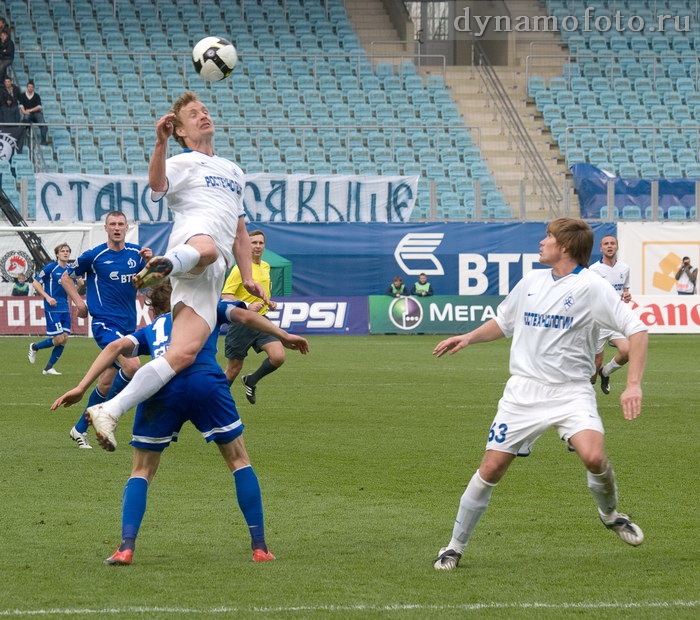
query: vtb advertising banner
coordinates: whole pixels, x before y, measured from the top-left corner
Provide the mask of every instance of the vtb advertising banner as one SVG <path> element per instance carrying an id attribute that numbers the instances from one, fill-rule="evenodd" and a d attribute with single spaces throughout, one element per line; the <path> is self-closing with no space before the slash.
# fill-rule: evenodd
<path id="1" fill-rule="evenodd" d="M 496 316 L 496 309 L 505 296 L 448 296 L 414 297 L 391 297 L 383 294 L 382 296 L 369 296 L 370 333 L 375 334 L 429 333 L 434 334 L 455 334 L 467 332 L 478 327 Z"/>

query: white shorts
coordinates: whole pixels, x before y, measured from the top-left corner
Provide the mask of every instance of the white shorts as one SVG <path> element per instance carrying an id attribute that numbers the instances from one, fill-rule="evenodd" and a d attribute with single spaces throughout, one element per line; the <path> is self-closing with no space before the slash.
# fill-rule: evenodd
<path id="1" fill-rule="evenodd" d="M 622 333 L 610 330 L 605 329 L 601 329 L 599 333 L 599 338 L 597 342 L 596 349 L 596 354 L 603 352 L 606 343 L 614 340 L 621 339 L 625 339 L 625 337 Z"/>
<path id="2" fill-rule="evenodd" d="M 510 453 L 519 456 L 528 456 L 534 443 L 547 429 L 554 426 L 562 440 L 567 441 L 575 434 L 583 430 L 594 430 L 604 434 L 602 422 L 597 410 L 594 387 L 588 381 L 555 385 L 542 383 L 533 379 L 520 376 L 512 376 L 507 382 L 503 396 L 499 401 L 498 410 L 490 429 L 486 449 Z"/>
<path id="3" fill-rule="evenodd" d="M 202 274 L 196 274 L 186 273 L 181 276 L 171 277 L 172 286 L 171 305 L 174 311 L 178 303 L 183 303 L 191 308 L 208 323 L 211 333 L 217 326 L 217 307 L 224 283 L 226 270 L 226 261 L 220 254 L 216 262 L 209 265 Z"/>

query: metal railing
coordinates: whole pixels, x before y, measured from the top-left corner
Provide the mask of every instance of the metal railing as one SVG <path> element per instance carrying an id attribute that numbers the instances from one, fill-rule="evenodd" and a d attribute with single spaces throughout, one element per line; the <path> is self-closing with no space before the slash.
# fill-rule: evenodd
<path id="1" fill-rule="evenodd" d="M 539 188 L 544 204 L 552 216 L 560 215 L 563 204 L 563 195 L 522 121 L 509 96 L 490 62 L 478 42 L 473 41 L 473 56 L 480 75 L 488 89 L 491 100 L 498 110 L 504 124 L 513 140 L 513 145 L 521 161 L 531 176 L 530 181 L 534 189 Z"/>

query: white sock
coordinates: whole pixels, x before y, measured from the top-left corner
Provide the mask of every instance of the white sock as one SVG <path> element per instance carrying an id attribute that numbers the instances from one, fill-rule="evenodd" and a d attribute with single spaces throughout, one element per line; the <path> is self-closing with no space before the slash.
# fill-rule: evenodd
<path id="1" fill-rule="evenodd" d="M 618 492 L 613 467 L 608 463 L 606 471 L 600 474 L 595 474 L 589 471 L 587 473 L 588 486 L 598 507 L 599 512 L 602 518 L 607 521 L 613 520 L 608 518 L 615 514 L 618 501 Z"/>
<path id="2" fill-rule="evenodd" d="M 166 359 L 159 357 L 139 368 L 128 385 L 110 401 L 106 401 L 107 409 L 112 416 L 118 419 L 127 411 L 156 393 L 176 375 Z"/>
<path id="3" fill-rule="evenodd" d="M 200 253 L 192 246 L 185 244 L 180 244 L 169 250 L 165 255 L 173 264 L 173 269 L 170 275 L 175 276 L 179 276 L 192 270 L 197 264 L 201 257 Z"/>
<path id="4" fill-rule="evenodd" d="M 623 367 L 615 361 L 614 357 L 610 362 L 603 367 L 602 372 L 603 376 L 608 376 Z"/>
<path id="5" fill-rule="evenodd" d="M 461 499 L 449 547 L 462 554 L 468 542 L 475 527 L 488 506 L 491 495 L 496 484 L 489 483 L 483 480 L 477 471 L 471 479 Z"/>

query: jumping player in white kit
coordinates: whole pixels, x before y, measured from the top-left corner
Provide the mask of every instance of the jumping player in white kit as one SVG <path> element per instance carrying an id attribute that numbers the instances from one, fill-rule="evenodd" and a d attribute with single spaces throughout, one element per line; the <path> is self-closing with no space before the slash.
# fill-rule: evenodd
<path id="1" fill-rule="evenodd" d="M 171 304 L 174 316 L 170 348 L 164 355 L 141 367 L 127 387 L 113 399 L 87 409 L 87 413 L 102 447 L 110 452 L 117 448 L 114 433 L 119 418 L 132 407 L 153 395 L 180 371 L 190 366 L 216 326 L 217 306 L 227 268 L 232 266 L 234 257 L 241 272 L 244 287 L 252 294 L 266 301 L 266 296 L 262 286 L 252 280 L 250 240 L 244 223 L 243 200 L 244 174 L 236 164 L 214 155 L 213 141 L 215 128 L 208 110 L 195 93 L 187 91 L 178 98 L 170 112 L 156 122 L 156 142 L 149 166 L 149 180 L 154 202 L 166 196 L 175 217 L 166 255 L 152 258 L 147 265 L 134 279 L 135 288 L 152 287 L 169 274 L 173 285 Z M 184 148 L 184 152 L 166 160 L 167 146 L 170 135 Z"/>
<path id="2" fill-rule="evenodd" d="M 629 339 L 630 347 L 627 387 L 620 398 L 624 417 L 630 421 L 640 415 L 642 399 L 641 382 L 645 365 L 648 336 L 645 327 L 625 304 L 619 303 L 614 288 L 586 268 L 593 243 L 593 231 L 582 219 L 560 218 L 549 224 L 546 237 L 540 242 L 540 262 L 553 268 L 534 270 L 524 276 L 498 308 L 497 317 L 469 333 L 444 340 L 435 347 L 433 355 L 453 354 L 469 345 L 512 336 L 509 378 L 488 435 L 485 455 L 461 499 L 450 543 L 440 550 L 433 564 L 436 570 L 451 570 L 456 568 L 473 531 L 488 505 L 492 492 L 516 456 L 527 456 L 535 442 L 548 428 L 554 426 L 561 438 L 574 448 L 587 470 L 588 484 L 598 508 L 599 517 L 606 527 L 616 532 L 623 541 L 634 546 L 641 544 L 644 537 L 641 529 L 627 515 L 617 512 L 617 489 L 614 472 L 605 454 L 603 425 L 597 411 L 594 387 L 588 381 L 593 371 L 593 359 L 599 328 L 619 331 Z"/>
<path id="3" fill-rule="evenodd" d="M 629 344 L 626 338 L 618 332 L 601 329 L 596 349 L 595 365 L 596 373 L 591 379 L 591 383 L 595 384 L 597 375 L 601 377 L 601 390 L 606 395 L 610 393 L 610 375 L 626 364 L 628 360 Z M 606 235 L 601 239 L 600 248 L 602 255 L 601 260 L 594 263 L 589 267 L 591 271 L 598 274 L 612 285 L 624 303 L 629 303 L 631 299 L 629 281 L 630 267 L 617 258 L 618 246 L 617 238 L 613 235 Z M 618 349 L 611 361 L 603 367 L 605 345 L 609 342 Z"/>

